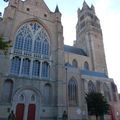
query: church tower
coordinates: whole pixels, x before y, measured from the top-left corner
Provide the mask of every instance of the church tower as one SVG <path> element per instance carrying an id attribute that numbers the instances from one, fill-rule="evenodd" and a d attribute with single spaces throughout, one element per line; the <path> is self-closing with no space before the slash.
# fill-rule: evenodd
<path id="1" fill-rule="evenodd" d="M 74 46 L 79 48 L 79 47 L 83 49 L 91 59 L 92 66 L 92 70 L 101 72 L 105 72 L 107 75 L 107 70 L 105 56 L 104 50 L 103 39 L 102 32 L 99 19 L 98 18 L 95 13 L 95 10 L 93 4 L 90 8 L 84 0 L 83 6 L 81 10 L 79 8 L 78 11 L 78 21 L 76 27 L 76 40 L 74 44 Z"/>

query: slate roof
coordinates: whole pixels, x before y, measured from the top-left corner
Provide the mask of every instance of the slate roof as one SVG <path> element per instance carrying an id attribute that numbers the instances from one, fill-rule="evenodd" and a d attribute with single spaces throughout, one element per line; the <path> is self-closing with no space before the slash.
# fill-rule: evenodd
<path id="1" fill-rule="evenodd" d="M 80 55 L 87 56 L 87 55 L 84 51 L 83 49 L 74 47 L 75 46 L 64 45 L 64 51 L 67 52 L 68 52 Z"/>
<path id="2" fill-rule="evenodd" d="M 92 71 L 86 70 L 80 70 L 81 72 L 81 74 L 90 76 L 97 77 L 101 77 L 108 78 L 108 77 L 105 73 Z"/>

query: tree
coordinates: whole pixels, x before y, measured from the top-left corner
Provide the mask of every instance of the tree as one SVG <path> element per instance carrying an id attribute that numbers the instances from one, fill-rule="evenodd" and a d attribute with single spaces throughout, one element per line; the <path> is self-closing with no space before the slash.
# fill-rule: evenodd
<path id="1" fill-rule="evenodd" d="M 103 116 L 104 114 L 108 114 L 109 112 L 109 105 L 107 101 L 104 96 L 100 93 L 95 92 L 91 92 L 85 95 L 87 96 L 85 97 L 87 104 L 88 110 L 88 114 L 91 115 L 95 115 L 96 116 L 96 120 L 98 120 L 98 116 Z"/>
<path id="2" fill-rule="evenodd" d="M 0 50 L 1 50 L 5 53 L 3 54 L 7 54 L 8 49 L 10 46 L 10 42 L 7 42 L 2 39 L 4 38 L 0 36 Z"/>

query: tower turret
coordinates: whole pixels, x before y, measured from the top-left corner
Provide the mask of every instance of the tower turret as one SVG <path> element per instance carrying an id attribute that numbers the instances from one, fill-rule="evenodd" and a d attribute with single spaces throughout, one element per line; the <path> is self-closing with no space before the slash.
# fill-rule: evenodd
<path id="1" fill-rule="evenodd" d="M 100 26 L 100 22 L 98 18 L 95 13 L 95 9 L 93 5 L 90 8 L 84 0 L 83 6 L 81 10 L 79 8 L 78 11 L 78 21 L 76 27 L 76 40 L 74 45 L 77 47 L 79 47 L 83 49 L 91 59 L 92 65 L 92 69 L 96 71 L 105 72 L 107 73 L 107 70 L 105 57 L 103 41 L 102 31 Z"/>

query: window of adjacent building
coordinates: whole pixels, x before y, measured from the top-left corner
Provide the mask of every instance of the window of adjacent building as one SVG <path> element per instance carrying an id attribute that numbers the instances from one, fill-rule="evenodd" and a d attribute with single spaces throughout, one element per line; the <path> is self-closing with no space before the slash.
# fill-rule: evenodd
<path id="1" fill-rule="evenodd" d="M 76 60 L 74 59 L 72 62 L 73 67 L 77 68 L 78 66 L 78 64 Z"/>
<path id="2" fill-rule="evenodd" d="M 89 65 L 87 61 L 85 62 L 84 63 L 84 68 L 85 70 L 89 70 Z"/>
<path id="3" fill-rule="evenodd" d="M 17 31 L 15 37 L 15 42 L 12 51 L 13 54 L 12 55 L 10 73 L 16 75 L 32 77 L 37 77 L 42 78 L 40 77 L 47 78 L 49 77 L 49 72 L 50 64 L 49 66 L 50 60 L 50 40 L 47 32 L 43 26 L 38 23 L 34 21 L 30 21 L 32 22 L 28 22 L 20 26 L 20 27 Z M 14 55 L 16 55 L 17 56 L 13 56 L 14 53 Z"/>
<path id="4" fill-rule="evenodd" d="M 96 92 L 96 88 L 93 82 L 91 81 L 89 81 L 88 84 L 88 92 Z"/>
<path id="5" fill-rule="evenodd" d="M 4 102 L 10 102 L 11 100 L 12 93 L 13 89 L 13 81 L 11 80 L 6 80 L 3 85 L 3 91 L 2 98 Z"/>
<path id="6" fill-rule="evenodd" d="M 77 105 L 77 100 L 78 94 L 77 96 L 78 92 L 77 89 L 78 91 L 77 85 L 77 81 L 76 80 L 72 78 L 69 82 L 68 85 L 68 94 L 69 104 L 72 105 Z"/>

